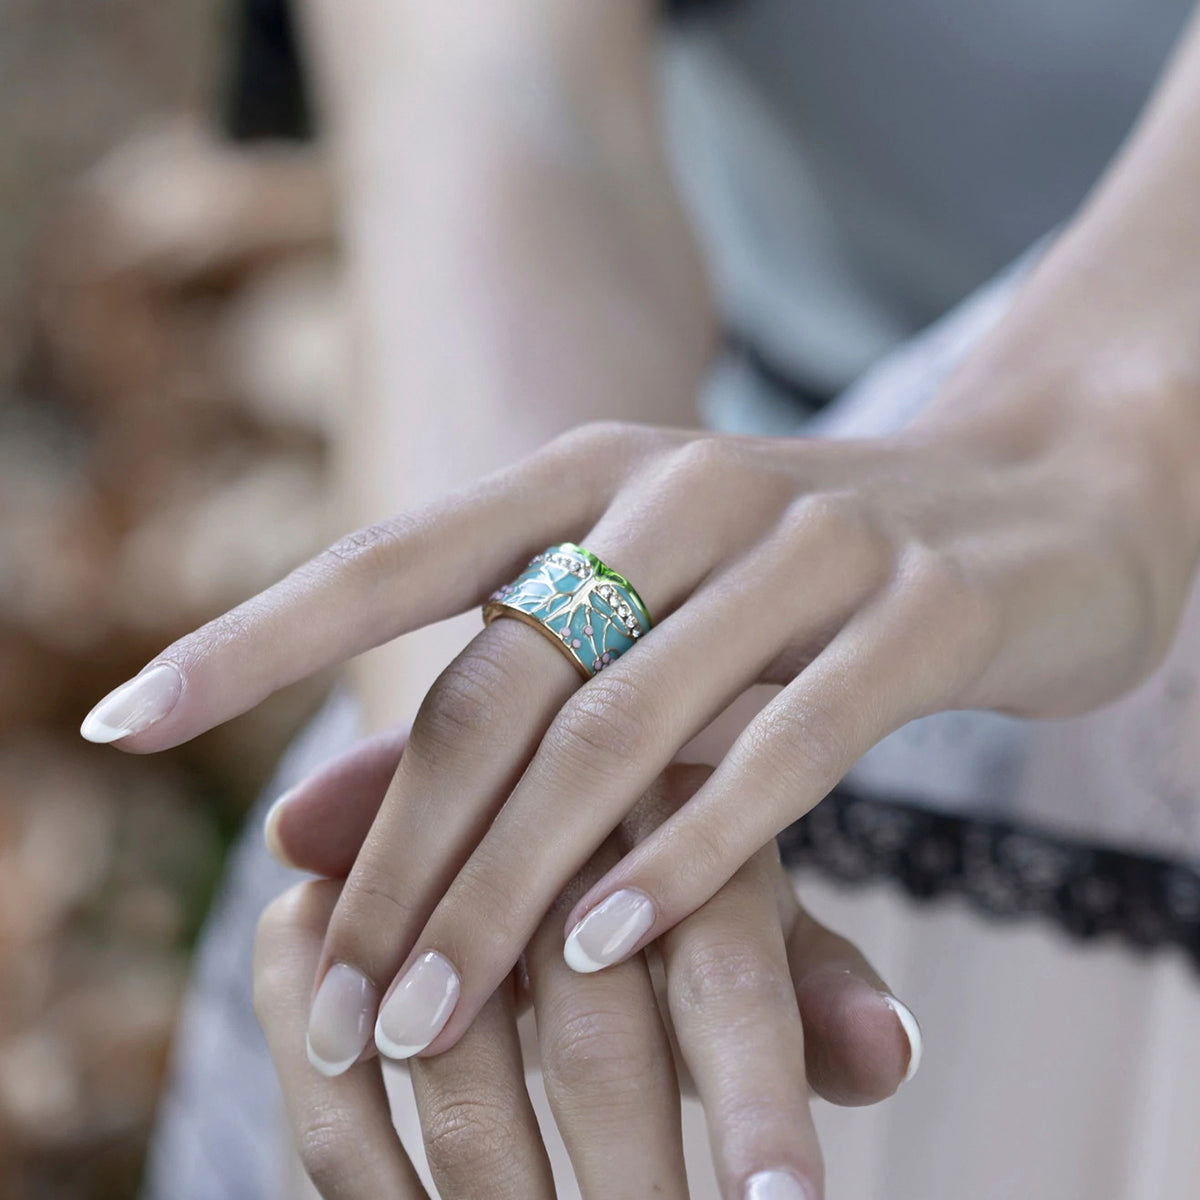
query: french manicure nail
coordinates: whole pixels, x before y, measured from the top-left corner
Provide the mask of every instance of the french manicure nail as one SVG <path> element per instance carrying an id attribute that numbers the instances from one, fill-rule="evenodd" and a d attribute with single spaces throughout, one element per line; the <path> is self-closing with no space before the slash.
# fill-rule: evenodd
<path id="1" fill-rule="evenodd" d="M 889 993 L 882 993 L 884 1000 L 895 1014 L 909 1043 L 909 1056 L 908 1065 L 902 1082 L 908 1082 L 916 1073 L 921 1061 L 923 1046 L 923 1039 L 919 1025 L 912 1011 L 898 999 Z"/>
<path id="2" fill-rule="evenodd" d="M 811 1188 L 802 1183 L 796 1175 L 786 1170 L 767 1170 L 755 1174 L 747 1180 L 744 1193 L 744 1200 L 815 1200 L 815 1195 Z"/>
<path id="3" fill-rule="evenodd" d="M 417 958 L 400 980 L 381 1008 L 375 1028 L 375 1040 L 379 1051 L 390 1058 L 405 1059 L 424 1049 L 441 1031 L 453 1010 L 460 992 L 460 981 L 457 971 L 445 957 L 434 951 L 429 951 Z"/>
<path id="4" fill-rule="evenodd" d="M 370 1036 L 371 1018 L 377 1003 L 376 989 L 359 971 L 345 963 L 334 963 L 326 973 L 312 1004 L 307 1033 L 307 1053 L 310 1063 L 323 1074 L 331 1077 L 341 1074 L 358 1060 Z"/>
<path id="5" fill-rule="evenodd" d="M 263 836 L 266 847 L 271 856 L 282 865 L 293 869 L 297 869 L 284 849 L 278 830 L 279 818 L 296 789 L 289 789 L 279 796 L 271 805 L 263 821 Z"/>
<path id="6" fill-rule="evenodd" d="M 631 889 L 623 889 L 612 894 L 584 916 L 569 933 L 564 946 L 564 957 L 568 965 L 577 972 L 590 973 L 611 965 L 627 955 L 655 922 L 654 906 L 646 895 Z"/>
<path id="7" fill-rule="evenodd" d="M 171 663 L 160 663 L 145 670 L 104 697 L 83 720 L 80 731 L 84 738 L 92 743 L 106 744 L 147 729 L 168 715 L 177 702 L 182 690 L 182 678 L 177 668 Z"/>

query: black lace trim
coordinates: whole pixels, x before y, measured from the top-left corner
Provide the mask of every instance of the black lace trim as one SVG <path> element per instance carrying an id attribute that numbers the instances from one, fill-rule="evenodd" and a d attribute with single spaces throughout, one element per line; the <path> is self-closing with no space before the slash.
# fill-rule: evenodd
<path id="1" fill-rule="evenodd" d="M 935 812 L 910 802 L 868 798 L 843 785 L 780 836 L 781 851 L 788 866 L 812 866 L 843 882 L 864 882 L 885 877 L 895 879 L 911 897 L 924 900 L 950 894 L 965 897 L 978 911 L 1000 918 L 1036 917 L 1048 919 L 1079 939 L 1112 935 L 1141 950 L 1176 944 L 1188 953 L 1194 966 L 1200 969 L 1200 872 L 1182 863 L 1072 841 L 1007 821 L 967 818 Z"/>

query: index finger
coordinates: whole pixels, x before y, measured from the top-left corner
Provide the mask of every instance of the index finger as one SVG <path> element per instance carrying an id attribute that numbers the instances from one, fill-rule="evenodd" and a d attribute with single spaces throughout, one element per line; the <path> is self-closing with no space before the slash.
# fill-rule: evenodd
<path id="1" fill-rule="evenodd" d="M 600 425 L 573 431 L 517 464 L 426 505 L 346 536 L 263 592 L 170 645 L 141 672 L 100 701 L 82 723 L 83 737 L 138 753 L 171 748 L 249 709 L 278 689 L 403 634 L 481 604 L 498 581 L 513 576 L 545 543 L 581 535 L 603 510 L 607 494 L 631 457 L 632 439 L 620 426 Z"/>

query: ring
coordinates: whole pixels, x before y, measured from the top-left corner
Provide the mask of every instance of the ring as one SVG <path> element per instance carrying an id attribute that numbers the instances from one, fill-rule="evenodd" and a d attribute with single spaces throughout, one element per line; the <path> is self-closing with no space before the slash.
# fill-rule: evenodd
<path id="1" fill-rule="evenodd" d="M 590 552 L 572 542 L 554 545 L 536 556 L 516 579 L 493 592 L 481 610 L 485 624 L 499 617 L 512 617 L 539 629 L 575 664 L 586 680 L 615 661 L 652 627 L 649 611 L 632 585 Z"/>

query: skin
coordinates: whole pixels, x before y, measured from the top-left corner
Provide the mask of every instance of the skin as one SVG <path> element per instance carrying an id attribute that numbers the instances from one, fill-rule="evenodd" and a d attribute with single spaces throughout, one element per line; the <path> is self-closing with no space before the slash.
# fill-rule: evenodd
<path id="1" fill-rule="evenodd" d="M 488 63 L 457 36 L 424 59 L 411 7 L 338 2 L 310 5 L 310 47 L 317 61 L 328 157 L 338 167 L 358 379 L 350 398 L 354 418 L 336 440 L 341 502 L 348 515 L 406 506 L 533 449 L 578 423 L 606 414 L 684 424 L 717 331 L 697 249 L 671 189 L 647 104 L 645 18 L 636 5 L 522 7 L 521 46 L 501 44 L 488 22 L 501 6 L 475 7 L 471 26 L 487 31 Z M 786 1016 L 780 1044 L 796 1043 L 798 1011 L 809 1024 L 807 1076 L 814 1090 L 841 1103 L 867 1103 L 892 1093 L 904 1069 L 907 1043 L 875 988 L 882 986 L 858 951 L 802 914 L 774 859 L 779 917 L 745 933 L 725 966 L 746 965 L 750 981 L 776 976 L 779 938 L 787 945 L 799 1007 Z M 292 995 L 297 960 L 337 890 L 303 888 L 273 906 L 264 921 L 257 989 L 304 1157 L 325 1191 L 367 1189 L 382 1175 L 409 1189 L 413 1179 L 378 1111 L 378 1090 L 354 1091 L 376 1105 L 360 1122 L 336 1123 L 341 1094 L 303 1059 L 303 1032 L 284 1042 L 311 993 L 311 970 L 298 1005 L 271 1001 Z M 763 1103 L 757 1080 L 775 1080 L 786 1117 L 803 1091 L 799 1075 L 759 1069 L 758 1059 L 720 1029 L 720 1019 L 775 1029 L 780 1003 L 758 1004 L 742 985 L 730 1000 L 684 1018 L 685 1029 L 714 1025 L 706 1062 L 725 1079 L 713 1127 L 731 1146 L 724 1160 L 759 1164 L 771 1141 L 790 1162 L 820 1162 L 808 1120 L 796 1121 L 784 1154 L 778 1117 L 764 1123 L 773 1139 L 736 1133 Z M 296 840 L 290 856 L 323 874 L 347 874 L 400 757 L 387 738 L 368 744 L 294 796 L 277 828 Z M 354 679 L 368 727 L 407 717 L 462 638 L 442 624 L 354 663 Z M 444 1175 L 460 1171 L 467 1194 L 478 1194 L 496 1164 L 471 1153 L 473 1139 L 460 1137 L 464 1160 L 457 1169 L 448 1150 L 465 1117 L 481 1111 L 471 1094 L 452 1087 L 430 1108 Z M 663 1037 L 657 1009 L 623 982 L 604 1009 L 615 1042 Z M 149 248 L 185 268 L 201 243 L 207 265 L 245 253 L 248 238 L 209 224 L 177 232 L 184 243 Z M 491 1033 L 456 1057 L 458 1077 L 475 1081 L 512 1037 L 503 1005 L 484 1006 Z M 559 1011 L 594 1024 L 588 993 L 617 985 L 574 980 L 560 960 L 554 970 Z M 621 1161 L 652 1161 L 662 1150 L 640 1142 L 661 1117 L 641 1104 L 626 1127 Z M 693 928 L 698 954 L 722 930 L 715 903 Z M 520 1195 L 532 1193 L 540 1150 L 510 1169 Z M 577 1108 L 603 1089 L 579 1077 L 560 1093 Z M 510 53 L 522 87 L 493 95 Z M 395 65 L 415 53 L 423 63 L 415 90 Z M 508 1069 L 487 1092 L 521 1099 Z M 256 164 L 252 157 L 225 163 L 251 183 Z M 419 192 L 397 177 L 396 161 L 413 164 Z M 268 222 L 250 233 L 275 248 L 280 231 Z M 144 245 L 142 223 L 128 221 L 124 242 Z M 436 393 L 439 402 L 408 407 L 395 398 Z M 352 796 L 365 796 L 364 824 L 349 819 Z M 565 1039 L 553 1039 L 545 1054 L 553 1070 Z M 621 1089 L 619 1074 L 608 1075 L 608 1106 Z M 465 54 L 456 65 L 446 45 Z"/>
<path id="2" fill-rule="evenodd" d="M 761 1170 L 786 1169 L 822 1195 L 822 1159 L 809 1112 L 809 1088 L 839 1104 L 870 1104 L 894 1092 L 909 1065 L 909 1044 L 886 1001 L 883 982 L 852 945 L 819 925 L 799 906 L 773 846 L 763 848 L 710 901 L 666 936 L 659 947 L 665 985 L 659 1008 L 648 955 L 638 954 L 612 971 L 580 977 L 562 961 L 562 916 L 591 881 L 686 801 L 710 773 L 701 766 L 672 766 L 547 914 L 524 955 L 527 982 L 517 972 L 492 996 L 462 1040 L 446 1055 L 412 1062 L 412 1081 L 431 1170 L 441 1196 L 554 1197 L 544 1146 L 525 1089 L 515 1015 L 533 1004 L 545 1087 L 583 1197 L 688 1196 L 679 1122 L 680 1092 L 698 1094 L 705 1107 L 722 1194 L 739 1195 L 741 1183 Z M 425 1196 L 389 1120 L 377 1057 L 369 1053 L 346 1074 L 331 1078 L 310 1070 L 302 1049 L 311 978 L 344 875 L 351 868 L 403 750 L 404 735 L 387 734 L 364 742 L 296 788 L 271 822 L 268 843 L 284 861 L 330 878 L 294 886 L 269 906 L 260 921 L 255 958 L 255 1005 L 282 1080 L 294 1137 L 305 1168 L 326 1197 Z"/>
<path id="3" fill-rule="evenodd" d="M 457 969 L 462 994 L 426 1056 L 452 1048 L 509 973 L 569 881 L 606 841 L 684 742 L 732 697 L 760 680 L 781 688 L 691 800 L 596 880 L 565 917 L 564 930 L 615 890 L 633 888 L 652 900 L 655 919 L 632 955 L 702 906 L 782 827 L 809 809 L 873 742 L 912 717 L 944 708 L 983 707 L 1037 718 L 1084 712 L 1122 694 L 1151 672 L 1169 646 L 1200 550 L 1200 286 L 1200 34 L 1189 34 L 1135 134 L 1028 281 L 1009 314 L 913 425 L 896 437 L 838 443 L 729 437 L 616 422 L 586 424 L 447 496 L 425 467 L 447 429 L 470 430 L 459 466 L 509 458 L 533 427 L 495 414 L 533 414 L 549 434 L 554 413 L 636 415 L 688 403 L 711 348 L 711 312 L 664 168 L 647 96 L 648 14 L 637 4 L 551 6 L 515 0 L 509 9 L 480 7 L 448 68 L 436 7 L 401 6 L 407 73 L 366 66 L 368 104 L 342 104 L 349 174 L 374 180 L 370 113 L 388 110 L 425 173 L 360 191 L 354 229 L 392 229 L 360 271 L 364 358 L 376 371 L 362 423 L 363 497 L 378 514 L 384 473 L 412 490 L 399 516 L 367 525 L 265 593 L 163 651 L 180 688 L 171 710 L 117 742 L 135 753 L 171 747 L 249 708 L 280 685 L 477 605 L 551 541 L 578 540 L 636 583 L 659 623 L 637 649 L 583 687 L 538 632 L 505 620 L 486 628 L 443 672 L 424 699 L 406 752 L 330 918 L 316 978 L 335 960 L 355 965 L 383 995 L 417 955 L 435 948 Z M 439 398 L 428 421 L 390 419 L 395 395 Z M 388 281 L 402 260 L 408 274 L 399 309 L 387 309 Z M 360 32 L 384 17 L 353 8 Z"/>

